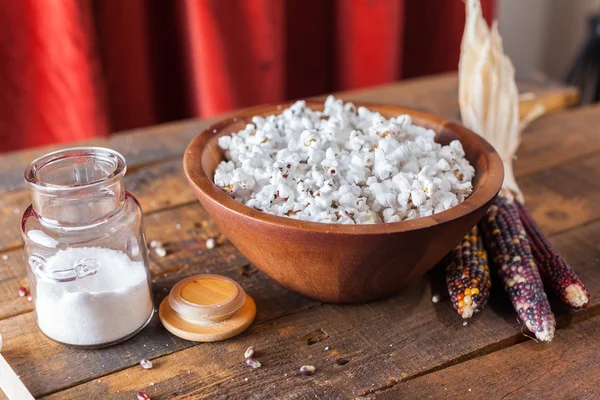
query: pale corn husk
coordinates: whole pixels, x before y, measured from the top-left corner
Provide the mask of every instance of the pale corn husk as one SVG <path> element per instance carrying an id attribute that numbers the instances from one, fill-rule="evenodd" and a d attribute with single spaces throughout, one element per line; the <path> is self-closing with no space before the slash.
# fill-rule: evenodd
<path id="1" fill-rule="evenodd" d="M 521 139 L 521 132 L 531 121 L 544 113 L 544 106 L 538 105 L 520 122 L 519 117 L 519 95 L 515 80 L 515 71 L 512 63 L 503 50 L 502 40 L 495 21 L 490 30 L 482 15 L 480 0 L 466 0 L 466 23 L 461 45 L 461 53 L 459 65 L 459 103 L 463 124 L 483 137 L 494 146 L 504 162 L 505 172 L 503 187 L 503 193 L 523 201 L 523 196 L 514 176 L 512 165 Z"/>

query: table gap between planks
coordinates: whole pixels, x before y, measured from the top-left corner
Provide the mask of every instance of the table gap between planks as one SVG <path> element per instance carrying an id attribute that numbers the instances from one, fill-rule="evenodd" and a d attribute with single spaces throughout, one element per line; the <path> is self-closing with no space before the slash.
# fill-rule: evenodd
<path id="1" fill-rule="evenodd" d="M 143 390 L 154 399 L 167 398 L 322 398 L 454 398 L 464 394 L 472 398 L 494 397 L 519 398 L 594 398 L 600 396 L 598 352 L 600 273 L 600 209 L 594 206 L 600 201 L 600 106 L 590 106 L 557 111 L 535 122 L 525 133 L 515 168 L 530 209 L 551 240 L 576 269 L 593 294 L 589 308 L 573 313 L 552 302 L 560 325 L 555 341 L 548 345 L 536 344 L 522 335 L 515 314 L 496 280 L 488 309 L 465 326 L 453 310 L 445 292 L 442 272 L 435 269 L 394 297 L 362 305 L 348 306 L 321 304 L 288 291 L 255 269 L 221 234 L 194 197 L 183 176 L 180 158 L 189 140 L 213 121 L 192 120 L 141 129 L 86 143 L 111 147 L 125 154 L 128 162 L 127 189 L 136 195 L 146 213 L 146 238 L 163 242 L 169 252 L 165 258 L 151 256 L 155 301 L 160 301 L 177 280 L 195 273 L 219 273 L 236 279 L 257 302 L 257 320 L 247 333 L 221 343 L 195 344 L 169 335 L 156 318 L 139 335 L 117 346 L 100 350 L 79 350 L 61 346 L 43 337 L 37 328 L 30 303 L 16 294 L 19 286 L 27 284 L 18 229 L 20 216 L 30 200 L 21 179 L 26 164 L 51 148 L 27 150 L 1 156 L 0 179 L 0 331 L 4 338 L 3 355 L 37 398 L 68 399 L 91 398 L 134 399 L 136 391 Z M 456 75 L 446 74 L 340 94 L 345 99 L 405 105 L 459 120 Z M 519 82 L 520 92 L 532 92 L 541 101 L 551 109 L 560 109 L 576 101 L 576 91 L 544 80 Z M 263 367 L 253 370 L 243 364 L 244 349 L 253 344 Z M 301 377 L 297 371 L 302 364 L 312 364 L 318 369 L 313 377 Z M 137 365 L 141 358 L 153 359 L 154 369 L 144 370 Z M 208 237 L 218 237 L 218 247 L 208 250 L 204 244 Z M 432 293 L 442 293 L 442 301 L 436 305 L 431 302 Z"/>

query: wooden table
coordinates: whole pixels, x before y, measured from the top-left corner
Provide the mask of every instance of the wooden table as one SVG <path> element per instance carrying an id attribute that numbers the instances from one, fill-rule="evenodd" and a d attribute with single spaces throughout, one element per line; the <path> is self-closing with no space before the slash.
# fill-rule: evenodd
<path id="1" fill-rule="evenodd" d="M 19 218 L 29 202 L 21 177 L 27 162 L 49 150 L 45 148 L 4 155 L 0 159 L 0 332 L 5 340 L 2 353 L 35 396 L 56 399 L 136 399 L 136 391 L 143 390 L 154 399 L 171 398 L 333 399 L 494 398 L 600 398 L 600 269 L 600 106 L 589 106 L 555 112 L 535 122 L 525 134 L 516 165 L 519 183 L 525 192 L 528 206 L 552 241 L 577 271 L 593 294 L 589 308 L 573 313 L 553 303 L 559 328 L 552 344 L 538 344 L 524 336 L 506 296 L 497 284 L 486 311 L 465 325 L 449 304 L 442 276 L 436 269 L 393 298 L 362 305 L 348 306 L 321 304 L 284 289 L 251 266 L 223 236 L 215 249 L 206 249 L 205 240 L 220 233 L 194 197 L 182 174 L 181 157 L 189 140 L 211 121 L 188 121 L 132 131 L 95 142 L 122 151 L 128 161 L 127 189 L 135 194 L 145 210 L 147 239 L 163 241 L 169 253 L 164 259 L 152 254 L 153 287 L 158 302 L 178 279 L 197 273 L 218 273 L 235 278 L 258 303 L 257 321 L 246 333 L 222 343 L 197 344 L 178 339 L 167 332 L 156 318 L 136 337 L 112 348 L 84 351 L 61 346 L 43 337 L 36 327 L 31 303 L 17 295 L 18 287 L 27 283 L 19 235 Z M 408 105 L 458 120 L 456 76 L 444 75 L 343 94 L 344 98 Z M 555 107 L 573 101 L 573 92 L 547 82 L 521 82 L 521 91 L 532 91 Z M 253 370 L 242 363 L 245 348 L 253 344 L 263 368 Z M 298 368 L 309 363 L 318 369 L 313 377 L 299 377 Z M 144 370 L 137 364 L 143 357 L 154 361 L 154 369 Z M 442 302 L 432 304 L 432 293 L 444 294 Z"/>

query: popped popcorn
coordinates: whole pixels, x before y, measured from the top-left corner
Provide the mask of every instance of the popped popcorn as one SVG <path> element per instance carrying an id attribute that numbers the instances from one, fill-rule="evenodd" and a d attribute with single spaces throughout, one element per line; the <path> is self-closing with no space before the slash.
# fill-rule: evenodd
<path id="1" fill-rule="evenodd" d="M 304 101 L 299 101 L 279 114 L 266 117 L 255 116 L 245 128 L 235 134 L 220 137 L 218 143 L 225 152 L 226 161 L 222 161 L 215 171 L 214 182 L 234 199 L 257 210 L 297 219 L 327 223 L 364 224 L 397 222 L 431 215 L 458 205 L 470 195 L 475 171 L 466 158 L 461 144 L 457 139 L 445 146 L 435 142 L 435 131 L 412 124 L 410 115 L 401 115 L 386 120 L 381 114 L 329 96 L 324 103 L 324 111 L 316 111 L 309 108 Z"/>

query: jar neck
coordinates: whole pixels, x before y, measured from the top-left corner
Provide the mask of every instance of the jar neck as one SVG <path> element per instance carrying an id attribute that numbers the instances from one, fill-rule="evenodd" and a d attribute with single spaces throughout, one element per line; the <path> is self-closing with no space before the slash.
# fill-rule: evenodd
<path id="1" fill-rule="evenodd" d="M 45 155 L 32 162 L 25 171 L 25 178 L 31 190 L 32 205 L 37 214 L 43 219 L 51 223 L 62 225 L 87 225 L 96 223 L 116 213 L 126 202 L 123 178 L 126 170 L 125 158 L 118 153 L 108 149 L 92 147 L 82 147 L 63 150 Z"/>

